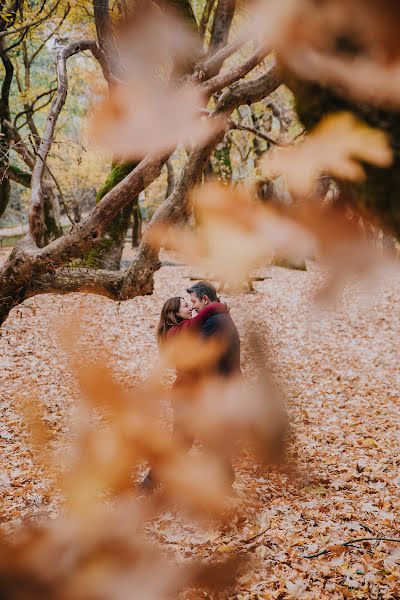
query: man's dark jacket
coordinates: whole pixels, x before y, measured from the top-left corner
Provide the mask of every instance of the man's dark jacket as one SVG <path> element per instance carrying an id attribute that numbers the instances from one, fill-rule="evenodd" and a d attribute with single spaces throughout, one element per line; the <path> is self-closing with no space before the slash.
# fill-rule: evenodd
<path id="1" fill-rule="evenodd" d="M 238 331 L 228 311 L 223 313 L 216 314 L 209 317 L 204 321 L 200 328 L 201 334 L 205 337 L 218 337 L 222 340 L 224 349 L 216 367 L 216 372 L 220 375 L 224 377 L 240 373 L 240 341 Z"/>

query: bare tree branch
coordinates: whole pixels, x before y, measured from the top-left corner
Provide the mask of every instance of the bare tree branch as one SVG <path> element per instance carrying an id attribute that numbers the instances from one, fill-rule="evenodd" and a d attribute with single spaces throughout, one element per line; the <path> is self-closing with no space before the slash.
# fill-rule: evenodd
<path id="1" fill-rule="evenodd" d="M 52 102 L 44 133 L 39 146 L 35 163 L 32 175 L 32 190 L 28 215 L 30 233 L 38 246 L 44 230 L 43 203 L 42 179 L 48 153 L 51 147 L 53 141 L 56 123 L 59 115 L 65 103 L 68 89 L 68 82 L 66 66 L 67 59 L 73 55 L 84 50 L 91 50 L 94 55 L 99 50 L 97 45 L 94 41 L 88 40 L 76 42 L 70 44 L 59 51 L 57 57 L 57 68 L 58 88 L 57 93 Z"/>
<path id="2" fill-rule="evenodd" d="M 261 100 L 270 94 L 282 84 L 282 80 L 276 62 L 269 70 L 260 76 L 254 79 L 235 83 L 229 88 L 222 93 L 218 101 L 217 110 L 221 113 L 228 112 L 243 104 L 250 104 Z"/>
<path id="3" fill-rule="evenodd" d="M 13 122 L 14 127 L 17 127 L 17 121 L 24 115 L 28 113 L 34 114 L 46 106 L 51 102 L 51 97 L 47 100 L 45 104 L 40 105 L 38 108 L 34 108 L 35 104 L 42 98 L 48 95 L 52 95 L 57 90 L 56 86 L 55 88 L 51 88 L 41 94 L 30 104 L 28 106 L 25 110 L 21 111 L 14 117 Z"/>
<path id="4" fill-rule="evenodd" d="M 35 59 L 45 46 L 46 44 L 54 35 L 61 27 L 69 13 L 71 9 L 70 5 L 68 3 L 62 17 L 59 22 L 56 26 L 45 38 L 35 51 L 31 56 L 28 63 L 30 67 Z"/>
<path id="5" fill-rule="evenodd" d="M 5 37 L 5 36 L 17 33 L 26 29 L 31 29 L 39 25 L 53 14 L 57 8 L 61 0 L 57 0 L 53 6 L 47 14 L 33 22 L 29 22 L 26 24 L 18 28 L 11 30 L 9 27 L 6 31 L 0 32 L 0 39 Z M 41 10 L 36 14 L 40 14 Z"/>
<path id="6" fill-rule="evenodd" d="M 264 59 L 268 52 L 268 48 L 264 46 L 259 48 L 246 59 L 236 66 L 215 76 L 202 84 L 206 93 L 210 95 L 228 86 L 242 78 L 242 77 L 248 73 Z"/>
<path id="7" fill-rule="evenodd" d="M 47 163 L 45 163 L 45 167 L 48 173 L 56 186 L 57 189 L 65 212 L 68 219 L 73 226 L 76 222 L 70 217 L 68 206 L 66 202 L 60 186 L 55 176 Z"/>
<path id="8" fill-rule="evenodd" d="M 120 286 L 121 272 L 78 268 L 61 268 L 56 271 L 44 274 L 32 281 L 30 286 L 26 292 L 26 298 L 41 293 L 48 293 L 49 289 L 53 289 L 55 293 L 64 294 L 62 293 L 79 292 L 94 293 L 108 297 L 115 300 L 119 300 L 119 290 Z"/>
<path id="9" fill-rule="evenodd" d="M 238 130 L 247 131 L 266 141 L 272 145 L 277 145 L 275 146 L 284 147 L 288 145 L 280 142 L 271 138 L 259 130 L 255 128 L 237 123 L 229 119 L 227 126 L 229 130 L 235 129 Z"/>
<path id="10" fill-rule="evenodd" d="M 377 536 L 375 537 L 364 537 L 358 538 L 345 542 L 335 545 L 338 546 L 347 547 L 359 542 L 368 541 L 388 541 L 394 543 L 400 543 L 400 538 L 387 537 L 381 536 Z M 306 555 L 302 558 L 315 558 L 326 554 L 332 551 L 331 547 L 326 549 L 310 555 Z"/>
<path id="11" fill-rule="evenodd" d="M 200 81 L 210 78 L 211 73 L 215 72 L 217 65 L 222 65 L 224 61 L 228 59 L 232 55 L 241 47 L 245 44 L 245 41 L 239 37 L 235 41 L 219 50 L 216 54 L 210 57 L 196 66 L 194 73 L 190 79 L 193 81 Z"/>
<path id="12" fill-rule="evenodd" d="M 35 157 L 28 149 L 26 145 L 22 139 L 19 133 L 13 125 L 9 121 L 5 120 L 4 124 L 8 127 L 10 138 L 15 142 L 10 148 L 18 153 L 26 164 L 32 169 L 33 169 L 35 161 Z"/>

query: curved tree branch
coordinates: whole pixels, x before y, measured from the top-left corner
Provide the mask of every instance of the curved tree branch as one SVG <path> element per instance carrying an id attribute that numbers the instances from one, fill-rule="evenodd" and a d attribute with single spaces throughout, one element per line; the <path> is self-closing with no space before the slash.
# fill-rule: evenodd
<path id="1" fill-rule="evenodd" d="M 73 55 L 84 50 L 90 50 L 95 55 L 99 50 L 97 44 L 93 41 L 84 40 L 79 42 L 72 43 L 60 50 L 57 55 L 57 68 L 58 90 L 52 102 L 44 133 L 39 146 L 35 163 L 32 174 L 32 189 L 28 215 L 30 233 L 37 245 L 39 245 L 44 229 L 42 179 L 47 157 L 53 141 L 56 123 L 59 115 L 65 103 L 68 89 L 68 80 L 66 66 L 67 59 Z"/>
<path id="2" fill-rule="evenodd" d="M 247 58 L 236 66 L 217 75 L 202 84 L 205 93 L 210 95 L 224 88 L 229 86 L 240 79 L 247 74 L 263 60 L 268 53 L 267 47 L 263 46 L 259 48 Z"/>
<path id="3" fill-rule="evenodd" d="M 55 270 L 52 275 L 46 274 L 37 276 L 27 289 L 28 296 L 39 291 L 64 293 L 68 291 L 90 291 L 103 294 L 118 300 L 122 300 L 153 292 L 153 274 L 159 267 L 158 249 L 148 242 L 153 226 L 160 224 L 179 222 L 191 212 L 190 192 L 200 179 L 205 164 L 215 146 L 225 134 L 223 126 L 207 144 L 193 149 L 181 175 L 172 193 L 157 210 L 144 234 L 134 261 L 129 268 L 119 272 L 99 270 L 59 270 Z M 153 157 L 149 156 L 117 186 L 111 190 L 95 208 L 88 217 L 74 227 L 69 234 L 55 240 L 41 251 L 41 261 L 55 265 L 85 252 L 94 245 L 107 224 L 129 199 L 147 185 L 141 179 L 146 173 L 150 179 L 160 171 L 167 157 Z M 221 104 L 218 103 L 212 114 L 216 116 L 226 112 L 228 106 L 231 113 L 239 104 L 246 104 L 251 97 L 253 102 L 261 100 L 275 90 L 281 83 L 273 68 L 268 73 L 254 80 L 240 83 L 232 90 L 228 90 Z"/>
<path id="4" fill-rule="evenodd" d="M 269 144 L 278 146 L 279 147 L 284 147 L 288 144 L 283 144 L 278 141 L 273 139 L 269 136 L 257 129 L 252 127 L 236 123 L 232 120 L 228 120 L 228 129 L 230 130 L 234 129 L 239 130 L 246 131 L 253 134 L 269 143 Z"/>
<path id="5" fill-rule="evenodd" d="M 45 46 L 52 36 L 60 29 L 69 13 L 71 9 L 70 5 L 67 4 L 63 15 L 59 22 L 50 32 L 36 49 L 30 57 L 28 61 L 28 67 L 30 67 L 35 59 Z"/>
<path id="6" fill-rule="evenodd" d="M 245 41 L 239 37 L 232 43 L 224 47 L 215 54 L 196 65 L 194 72 L 190 79 L 195 82 L 208 79 L 215 70 L 218 65 L 222 65 L 224 61 L 228 59 L 232 55 L 241 47 L 245 44 Z"/>

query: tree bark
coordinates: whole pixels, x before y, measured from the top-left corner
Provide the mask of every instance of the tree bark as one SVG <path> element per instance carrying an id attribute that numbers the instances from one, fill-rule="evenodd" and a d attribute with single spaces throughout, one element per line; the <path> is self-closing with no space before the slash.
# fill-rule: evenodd
<path id="1" fill-rule="evenodd" d="M 116 52 L 111 25 L 110 18 L 109 0 L 93 0 L 93 6 L 96 29 L 98 44 L 106 59 L 110 71 L 113 75 L 118 76 L 120 70 L 116 58 Z"/>
<path id="2" fill-rule="evenodd" d="M 213 55 L 225 46 L 227 45 L 230 30 L 236 7 L 236 0 L 219 0 L 214 15 L 214 17 L 210 43 L 208 51 L 209 56 Z M 214 71 L 209 75 L 211 76 L 216 75 L 219 71 L 223 63 L 215 65 Z"/>
<path id="3" fill-rule="evenodd" d="M 134 197 L 111 222 L 102 238 L 97 246 L 90 251 L 84 263 L 90 268 L 113 270 L 119 270 L 126 236 L 129 227 L 134 207 L 138 199 Z M 130 163 L 118 163 L 114 164 L 110 173 L 105 182 L 98 192 L 96 200 L 98 204 L 107 193 L 119 183 L 138 165 L 135 161 Z"/>
<path id="4" fill-rule="evenodd" d="M 135 248 L 139 246 L 142 236 L 142 216 L 139 204 L 139 196 L 135 200 L 133 207 L 132 226 L 132 247 Z"/>
<path id="5" fill-rule="evenodd" d="M 206 0 L 205 7 L 204 7 L 199 26 L 199 32 L 201 39 L 204 39 L 205 34 L 207 30 L 207 27 L 209 23 L 212 11 L 214 7 L 216 0 Z"/>
<path id="6" fill-rule="evenodd" d="M 10 114 L 9 97 L 14 71 L 13 65 L 5 49 L 3 40 L 0 40 L 0 55 L 5 71 L 5 75 L 1 86 L 0 107 L 1 136 L 0 137 L 0 218 L 4 213 L 8 204 L 10 196 L 10 182 L 8 173 L 9 159 L 10 135 L 6 122 L 11 121 Z"/>
<path id="7" fill-rule="evenodd" d="M 166 164 L 167 172 L 167 186 L 165 198 L 168 198 L 172 192 L 175 184 L 175 179 L 174 170 L 170 159 L 169 159 Z"/>

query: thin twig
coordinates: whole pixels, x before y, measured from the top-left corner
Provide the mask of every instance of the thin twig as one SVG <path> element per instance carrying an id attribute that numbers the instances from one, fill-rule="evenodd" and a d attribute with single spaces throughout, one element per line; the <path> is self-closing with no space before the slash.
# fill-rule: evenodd
<path id="1" fill-rule="evenodd" d="M 72 226 L 76 225 L 76 223 L 72 218 L 69 213 L 69 210 L 63 194 L 60 186 L 56 178 L 47 163 L 44 164 L 44 165 L 50 176 L 53 180 L 56 186 L 60 196 L 61 203 L 65 211 L 66 215 Z M 43 162 L 43 158 L 38 154 L 37 155 Z"/>
<path id="2" fill-rule="evenodd" d="M 251 133 L 273 145 L 281 147 L 286 147 L 287 145 L 273 139 L 259 130 L 249 126 L 239 124 L 232 120 L 228 120 L 228 129 L 235 129 L 240 130 L 247 131 Z"/>
<path id="3" fill-rule="evenodd" d="M 39 25 L 53 14 L 60 2 L 60 0 L 56 0 L 55 4 L 53 6 L 47 14 L 39 19 L 35 21 L 31 21 L 20 27 L 15 29 L 8 29 L 0 33 L 0 39 L 8 35 L 11 35 L 27 29 L 31 29 Z M 41 12 L 42 11 L 38 11 L 37 15 Z"/>
<path id="4" fill-rule="evenodd" d="M 366 525 L 362 523 L 359 523 L 362 528 L 363 528 L 370 533 L 372 534 L 370 535 L 374 535 L 374 531 L 372 530 Z"/>
<path id="5" fill-rule="evenodd" d="M 354 543 L 366 541 L 387 541 L 395 543 L 400 543 L 400 538 L 392 538 L 380 536 L 375 536 L 373 537 L 368 537 L 358 538 L 339 544 L 335 544 L 335 547 L 339 545 L 345 547 L 352 546 Z M 331 548 L 326 548 L 326 549 L 310 555 L 306 555 L 302 558 L 314 558 L 331 552 Z"/>
<path id="6" fill-rule="evenodd" d="M 257 534 L 249 538 L 240 540 L 241 543 L 247 544 L 253 541 L 261 536 L 268 531 L 269 527 L 266 528 Z"/>

